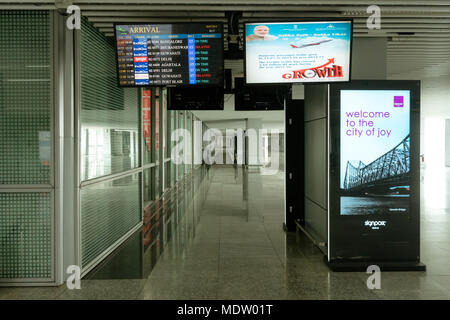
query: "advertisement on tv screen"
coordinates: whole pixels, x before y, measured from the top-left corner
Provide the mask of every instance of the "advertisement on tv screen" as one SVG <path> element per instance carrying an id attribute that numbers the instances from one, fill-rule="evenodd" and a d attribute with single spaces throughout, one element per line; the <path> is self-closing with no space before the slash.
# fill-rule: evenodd
<path id="1" fill-rule="evenodd" d="M 375 214 L 388 215 L 397 214 L 408 215 L 410 208 L 410 90 L 341 90 L 340 106 L 340 215 L 371 215 Z"/>
<path id="2" fill-rule="evenodd" d="M 351 51 L 352 21 L 323 21 L 321 22 L 246 23 L 245 28 L 245 46 L 246 80 L 248 84 L 267 83 L 303 83 L 326 82 L 345 82 L 350 80 Z"/>

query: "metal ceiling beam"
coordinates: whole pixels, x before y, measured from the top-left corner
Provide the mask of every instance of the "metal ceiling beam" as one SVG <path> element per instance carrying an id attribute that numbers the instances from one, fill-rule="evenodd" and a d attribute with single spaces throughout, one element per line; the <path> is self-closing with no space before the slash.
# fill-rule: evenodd
<path id="1" fill-rule="evenodd" d="M 421 42 L 423 37 L 429 39 L 427 40 L 422 40 L 425 41 L 437 41 L 439 37 L 440 38 L 442 38 L 438 40 L 445 40 L 450 39 L 450 35 L 446 32 L 434 33 L 417 33 L 416 31 L 415 35 L 398 35 L 396 30 L 395 32 L 391 32 L 384 34 L 385 37 L 400 37 L 419 40 L 419 37 Z M 376 37 L 381 35 L 382 36 L 384 35 L 380 33 L 362 33 L 357 32 L 359 33 L 354 33 L 354 36 L 363 36 L 372 37 L 370 36 Z"/>
<path id="2" fill-rule="evenodd" d="M 173 11 L 160 11 L 156 12 L 152 11 L 91 11 L 87 10 L 82 12 L 82 16 L 93 17 L 119 17 L 123 16 L 142 17 L 162 17 L 166 16 L 181 17 L 225 17 L 225 12 L 217 12 L 187 11 L 183 12 Z"/>
<path id="3" fill-rule="evenodd" d="M 218 18 L 195 17 L 184 17 L 170 18 L 138 17 L 139 18 L 131 17 L 88 17 L 89 21 L 94 22 L 110 22 L 108 23 L 117 22 L 160 22 L 181 21 L 191 21 L 189 20 L 196 21 L 210 21 L 227 22 L 227 18 L 222 18 L 216 17 Z"/>
<path id="4" fill-rule="evenodd" d="M 450 53 L 449 47 L 437 47 L 439 48 L 431 47 L 410 48 L 396 47 L 387 47 L 387 51 L 395 52 L 400 51 L 404 52 L 419 51 L 425 51 L 423 52 L 430 51 L 439 51 L 446 52 Z"/>
<path id="5" fill-rule="evenodd" d="M 0 10 L 53 10 L 57 7 L 53 4 L 26 4 L 22 5 L 18 4 L 7 4 L 9 5 L 4 4 L 0 4 Z"/>
<path id="6" fill-rule="evenodd" d="M 360 21 L 365 20 L 371 15 L 367 13 L 353 14 L 345 15 L 345 13 L 337 11 L 323 11 L 319 12 L 311 11 L 293 11 L 285 12 L 281 11 L 267 12 L 254 11 L 256 12 L 243 12 L 243 21 L 252 18 L 256 18 L 265 19 L 275 17 L 286 19 L 294 18 L 315 17 L 323 17 L 352 18 Z M 419 19 L 443 19 L 450 18 L 450 13 L 446 12 L 436 12 L 432 13 L 382 13 L 382 22 L 388 19 L 401 20 L 405 18 L 409 18 L 410 20 Z M 434 23 L 430 21 L 429 23 Z"/>
<path id="7" fill-rule="evenodd" d="M 350 0 L 313 0 L 277 0 L 275 4 L 284 6 L 291 5 L 299 6 L 300 5 L 310 5 L 312 4 L 322 6 L 336 5 L 355 6 L 364 6 L 375 5 L 389 7 L 393 6 L 397 7 L 405 5 L 423 7 L 425 1 L 419 0 Z M 164 4 L 168 5 L 191 4 L 216 5 L 218 1 L 214 0 L 106 0 L 102 1 L 82 0 L 72 1 L 79 4 L 86 3 L 125 4 Z M 221 4 L 225 6 L 244 5 L 273 5 L 274 1 L 270 0 L 221 0 Z M 427 5 L 430 6 L 442 7 L 449 6 L 448 0 L 427 0 Z M 36 2 L 49 2 L 47 1 L 38 1 Z M 31 1 L 20 1 L 23 2 L 33 2 Z"/>
<path id="8" fill-rule="evenodd" d="M 422 23 L 418 23 L 418 20 L 414 23 L 409 24 L 405 23 L 401 23 L 396 24 L 390 23 L 381 23 L 381 31 L 387 29 L 400 29 L 409 30 L 411 27 L 425 29 L 450 29 L 450 23 L 436 23 L 432 24 L 430 23 L 426 24 Z M 353 24 L 354 29 L 362 28 L 368 30 L 366 22 L 362 23 L 358 22 Z M 274 22 L 279 21 L 279 18 L 268 18 L 263 22 Z M 250 18 L 245 20 L 249 22 L 262 21 L 258 18 Z"/>
<path id="9" fill-rule="evenodd" d="M 407 43 L 411 44 L 416 42 L 420 43 L 433 41 L 432 42 L 436 41 L 437 40 L 429 37 L 409 36 L 403 35 L 405 36 L 396 36 L 392 37 L 392 41 L 389 42 L 392 43 Z M 439 39 L 440 42 L 448 42 L 450 41 L 450 37 L 449 39 Z"/>
<path id="10" fill-rule="evenodd" d="M 174 10 L 178 11 L 182 10 L 193 11 L 241 11 L 245 12 L 254 11 L 264 11 L 268 12 L 285 11 L 315 11 L 319 12 L 324 11 L 338 12 L 349 15 L 358 15 L 361 13 L 367 15 L 367 9 L 368 5 L 358 6 L 353 5 L 347 6 L 336 6 L 336 2 L 332 3 L 335 5 L 320 6 L 290 5 L 281 5 L 276 1 L 277 5 L 273 5 L 273 1 L 262 5 L 261 0 L 257 3 L 249 5 L 242 5 L 242 1 L 238 4 L 231 4 L 225 5 L 222 0 L 219 6 L 216 1 L 214 4 L 206 5 L 200 1 L 188 4 L 185 2 L 169 5 L 165 1 L 164 4 L 157 3 L 149 5 L 149 1 L 143 1 L 142 4 L 123 4 L 123 1 L 117 2 L 117 4 L 95 4 L 91 1 L 84 2 L 74 1 L 74 3 L 79 5 L 82 10 L 143 10 L 170 11 Z M 405 2 L 403 6 L 387 6 L 381 7 L 381 13 L 392 14 L 392 13 L 401 14 L 413 13 L 421 15 L 431 13 L 450 13 L 450 5 L 434 6 L 430 5 L 424 6 L 413 6 Z"/>
<path id="11" fill-rule="evenodd" d="M 445 49 L 449 50 L 450 49 L 450 45 L 440 45 L 432 43 L 432 45 L 426 45 L 428 46 L 422 45 L 411 46 L 393 45 L 388 45 L 387 48 L 390 49 L 399 49 L 403 50 L 416 49 Z"/>
<path id="12" fill-rule="evenodd" d="M 393 18 L 381 16 L 381 26 L 383 27 L 386 23 L 391 24 L 415 23 L 428 24 L 445 23 L 450 24 L 450 18 L 426 18 L 426 17 L 410 19 L 412 18 Z M 366 23 L 367 19 L 368 18 L 357 18 L 353 19 L 354 23 Z"/>
<path id="13" fill-rule="evenodd" d="M 354 28 L 353 31 L 356 32 L 371 32 L 375 34 L 376 33 L 394 33 L 401 32 L 418 34 L 425 33 L 446 33 L 450 32 L 450 28 L 448 29 L 428 29 L 424 28 L 418 29 L 399 28 L 399 29 L 388 28 L 384 28 L 380 30 L 370 30 L 366 28 Z"/>
<path id="14" fill-rule="evenodd" d="M 16 1 L 6 0 L 0 0 L 0 3 L 7 3 L 24 4 L 35 4 L 39 5 L 48 4 L 55 4 L 55 0 L 52 1 L 46 0 L 25 1 L 21 0 Z"/>
<path id="15" fill-rule="evenodd" d="M 210 21 L 227 22 L 226 18 L 212 18 L 190 17 L 173 17 L 157 18 L 152 17 L 130 18 L 122 17 L 118 18 L 94 17 L 89 17 L 88 20 L 94 23 L 99 23 L 108 24 L 112 27 L 114 22 L 137 22 L 135 23 L 144 22 L 161 22 L 184 21 L 191 21 L 193 18 L 196 21 Z M 365 25 L 355 25 L 353 30 L 355 33 L 362 32 L 366 32 L 376 34 L 383 34 L 389 32 L 415 32 L 413 31 L 406 31 L 411 29 L 407 29 L 406 27 L 397 29 L 393 28 L 389 29 L 373 30 L 368 30 Z M 421 28 L 420 31 L 423 32 L 435 32 L 439 33 L 450 32 L 450 24 L 445 28 Z M 414 27 L 420 27 L 419 25 Z M 412 29 L 414 30 L 420 30 L 418 29 Z"/>
<path id="16" fill-rule="evenodd" d="M 422 67 L 432 68 L 432 67 L 436 68 L 440 66 L 440 64 L 438 63 L 425 63 L 417 65 L 417 69 L 424 68 Z M 393 72 L 397 72 L 400 70 L 406 69 L 405 68 L 405 66 L 401 66 L 400 68 L 394 68 L 399 64 L 395 62 L 395 65 L 391 66 L 390 70 Z M 416 70 L 414 69 L 408 69 L 411 70 Z M 409 66 L 408 66 L 409 68 L 411 67 Z M 393 63 L 394 65 L 394 62 L 392 62 Z"/>
<path id="17" fill-rule="evenodd" d="M 407 60 L 401 59 L 395 58 L 397 59 L 388 59 L 387 62 L 404 63 L 419 62 L 419 63 L 423 62 L 427 62 L 431 61 L 443 63 L 444 62 L 442 58 L 424 59 L 423 59 L 419 57 L 415 58 L 411 58 Z"/>
<path id="18" fill-rule="evenodd" d="M 388 41 L 387 44 L 388 46 L 397 47 L 438 47 L 440 46 L 445 47 L 450 46 L 450 39 L 446 41 L 431 42 L 415 41 Z"/>

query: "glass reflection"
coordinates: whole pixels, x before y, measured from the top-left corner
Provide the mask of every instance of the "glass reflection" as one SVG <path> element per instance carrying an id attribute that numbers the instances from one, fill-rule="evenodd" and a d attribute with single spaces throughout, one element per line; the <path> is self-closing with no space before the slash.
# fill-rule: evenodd
<path id="1" fill-rule="evenodd" d="M 81 156 L 81 180 L 86 180 L 98 177 L 121 172 L 134 168 L 138 166 L 138 134 L 137 130 L 122 130 L 98 127 L 84 127 L 81 131 L 81 144 L 80 148 Z"/>

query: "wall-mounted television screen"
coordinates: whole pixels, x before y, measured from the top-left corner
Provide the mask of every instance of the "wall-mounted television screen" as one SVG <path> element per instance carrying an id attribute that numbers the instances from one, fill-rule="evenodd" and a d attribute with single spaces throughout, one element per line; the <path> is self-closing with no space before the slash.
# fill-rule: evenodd
<path id="1" fill-rule="evenodd" d="M 167 109 L 170 110 L 224 110 L 224 88 L 220 86 L 206 88 L 198 87 L 180 87 L 168 88 L 168 105 Z"/>
<path id="2" fill-rule="evenodd" d="M 120 87 L 148 86 L 194 86 L 223 85 L 224 62 L 223 57 L 223 25 L 219 23 L 185 23 L 163 24 L 130 24 L 116 23 L 114 26 L 116 46 L 118 82 Z"/>
<path id="3" fill-rule="evenodd" d="M 267 110 L 284 110 L 285 101 L 289 88 L 287 85 L 276 85 L 254 86 L 246 86 L 244 83 L 244 78 L 240 77 L 235 79 L 235 110 L 240 111 Z"/>
<path id="4" fill-rule="evenodd" d="M 254 84 L 297 83 L 315 83 L 346 82 L 350 81 L 352 26 L 352 20 L 340 20 L 338 21 L 318 21 L 251 23 L 245 23 L 245 62 L 246 84 Z"/>

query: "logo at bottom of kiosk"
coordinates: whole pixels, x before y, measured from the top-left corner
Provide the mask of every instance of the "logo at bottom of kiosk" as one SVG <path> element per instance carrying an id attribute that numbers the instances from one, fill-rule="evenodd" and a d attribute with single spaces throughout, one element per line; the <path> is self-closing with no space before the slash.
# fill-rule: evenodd
<path id="1" fill-rule="evenodd" d="M 365 222 L 365 226 L 369 227 L 375 230 L 380 228 L 381 227 L 385 227 L 387 223 L 387 221 L 372 221 L 366 220 Z"/>

